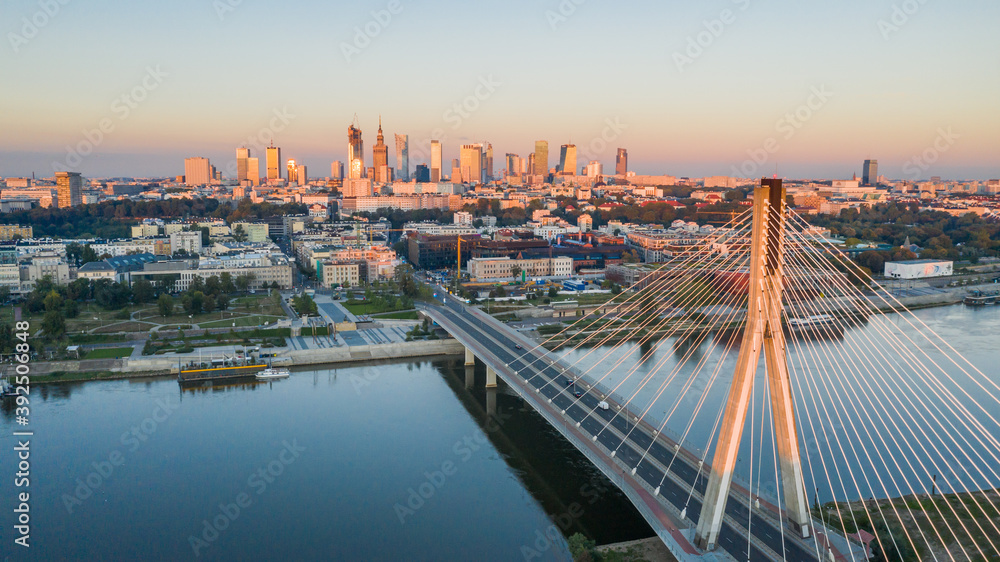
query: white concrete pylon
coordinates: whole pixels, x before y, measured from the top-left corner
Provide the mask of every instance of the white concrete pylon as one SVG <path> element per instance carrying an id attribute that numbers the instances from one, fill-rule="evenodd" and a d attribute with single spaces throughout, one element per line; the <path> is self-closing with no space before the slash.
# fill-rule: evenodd
<path id="1" fill-rule="evenodd" d="M 783 273 L 783 249 L 782 240 L 786 203 L 781 180 L 763 179 L 761 188 L 755 188 L 751 253 L 749 271 L 747 320 L 733 381 L 730 391 L 695 538 L 696 547 L 711 551 L 716 546 L 730 489 L 760 354 L 764 351 L 773 411 L 774 428 L 781 472 L 786 514 L 794 529 L 804 538 L 810 537 L 810 515 L 806 501 L 787 363 L 785 341 L 781 326 Z"/>

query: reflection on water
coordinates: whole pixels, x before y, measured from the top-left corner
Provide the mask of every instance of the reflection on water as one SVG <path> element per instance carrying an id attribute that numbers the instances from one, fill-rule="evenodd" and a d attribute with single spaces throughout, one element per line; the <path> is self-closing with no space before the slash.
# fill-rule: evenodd
<path id="1" fill-rule="evenodd" d="M 86 559 L 192 560 L 197 542 L 199 559 L 474 560 L 521 560 L 523 545 L 539 551 L 542 560 L 569 560 L 564 540 L 538 544 L 541 536 L 583 532 L 603 543 L 651 536 L 650 530 L 624 496 L 540 417 L 504 389 L 486 391 L 483 365 L 468 370 L 460 358 L 298 370 L 287 380 L 262 383 L 252 380 L 181 387 L 171 378 L 44 385 L 32 389 L 33 546 L 25 560 Z M 0 455 L 12 451 L 12 409 L 5 403 L 0 421 Z M 247 493 L 251 503 L 240 515 L 206 530 L 241 493 Z M 0 486 L 2 497 L 13 496 L 12 479 L 5 478 Z M 12 511 L 0 513 L 0 527 L 12 528 Z M 289 447 L 303 449 L 292 463 L 281 452 Z"/>

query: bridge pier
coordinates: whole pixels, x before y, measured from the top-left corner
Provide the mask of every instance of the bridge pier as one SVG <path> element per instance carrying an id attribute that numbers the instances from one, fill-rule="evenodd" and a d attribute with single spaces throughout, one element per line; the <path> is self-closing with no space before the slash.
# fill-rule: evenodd
<path id="1" fill-rule="evenodd" d="M 475 356 L 470 348 L 465 348 L 465 366 L 475 366 Z"/>
<path id="2" fill-rule="evenodd" d="M 495 370 L 491 367 L 487 365 L 487 375 L 486 388 L 489 389 L 493 388 L 494 389 L 498 387 L 497 380 L 497 375 Z"/>
<path id="3" fill-rule="evenodd" d="M 489 417 L 495 417 L 497 412 L 497 388 L 487 388 L 486 395 L 486 406 L 487 412 Z"/>
<path id="4" fill-rule="evenodd" d="M 474 366 L 467 365 L 465 368 L 465 383 L 466 389 L 471 390 L 474 388 L 475 376 L 475 370 Z"/>

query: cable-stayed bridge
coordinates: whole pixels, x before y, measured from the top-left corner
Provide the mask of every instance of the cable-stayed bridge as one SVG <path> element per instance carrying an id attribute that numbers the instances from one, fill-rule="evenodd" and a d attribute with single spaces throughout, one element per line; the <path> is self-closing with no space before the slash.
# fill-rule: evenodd
<path id="1" fill-rule="evenodd" d="M 452 296 L 423 311 L 466 346 L 467 365 L 477 358 L 486 363 L 488 386 L 502 379 L 622 489 L 678 559 L 795 560 L 863 560 L 874 554 L 885 559 L 982 560 L 1000 558 L 995 495 L 979 492 L 999 486 L 1000 386 L 959 354 L 786 207 L 780 180 L 764 180 L 749 211 L 648 274 L 639 289 L 622 295 L 590 317 L 582 317 L 539 344 Z M 710 397 L 727 392 L 721 405 Z M 657 354 L 660 346 L 670 347 L 673 353 Z"/>

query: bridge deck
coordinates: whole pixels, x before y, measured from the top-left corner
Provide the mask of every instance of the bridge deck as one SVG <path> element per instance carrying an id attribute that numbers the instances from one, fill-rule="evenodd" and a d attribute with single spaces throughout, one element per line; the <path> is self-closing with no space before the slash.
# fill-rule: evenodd
<path id="1" fill-rule="evenodd" d="M 761 502 L 761 509 L 753 509 L 750 535 L 745 525 L 751 520 L 749 491 L 734 484 L 719 541 L 720 550 L 710 553 L 699 552 L 693 545 L 693 536 L 710 467 L 704 466 L 699 470 L 700 457 L 641 420 L 601 388 L 596 388 L 577 399 L 562 383 L 566 373 L 572 373 L 558 358 L 543 349 L 535 350 L 536 344 L 491 317 L 449 297 L 445 307 L 424 307 L 423 311 L 497 373 L 504 382 L 542 415 L 626 494 L 664 543 L 679 560 L 740 559 L 817 561 L 820 557 L 815 539 L 801 540 L 788 531 L 782 536 L 778 507 Z M 601 399 L 612 405 L 610 410 L 597 409 Z M 831 552 L 836 559 L 846 559 L 834 548 Z M 686 505 L 686 520 L 679 517 Z M 589 391 L 592 386 L 581 383 Z"/>

